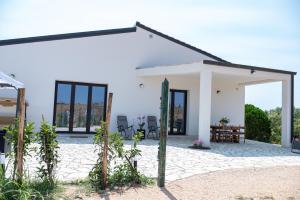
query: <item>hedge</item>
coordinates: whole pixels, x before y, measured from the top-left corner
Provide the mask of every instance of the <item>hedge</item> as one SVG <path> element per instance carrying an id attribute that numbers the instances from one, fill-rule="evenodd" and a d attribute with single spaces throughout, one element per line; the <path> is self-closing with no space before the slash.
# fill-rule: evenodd
<path id="1" fill-rule="evenodd" d="M 255 106 L 250 104 L 246 104 L 245 107 L 245 134 L 247 139 L 260 141 L 265 142 L 270 142 L 271 138 L 271 123 L 266 112 Z"/>

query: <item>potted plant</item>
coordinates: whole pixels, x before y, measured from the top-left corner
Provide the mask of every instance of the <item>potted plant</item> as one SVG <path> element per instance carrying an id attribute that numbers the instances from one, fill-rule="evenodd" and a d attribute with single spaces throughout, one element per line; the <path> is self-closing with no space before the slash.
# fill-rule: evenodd
<path id="1" fill-rule="evenodd" d="M 138 118 L 137 116 L 139 129 L 136 130 L 141 133 L 142 133 L 142 135 L 141 139 L 145 139 L 145 132 L 146 132 L 144 128 L 145 124 L 145 116 L 139 116 Z"/>
<path id="2" fill-rule="evenodd" d="M 220 124 L 224 126 L 225 125 L 226 125 L 230 122 L 229 118 L 225 117 L 222 117 L 219 122 L 220 122 Z"/>
<path id="3" fill-rule="evenodd" d="M 189 146 L 189 148 L 198 149 L 207 149 L 207 150 L 211 148 L 203 146 L 203 142 L 199 139 L 195 140 L 194 139 L 192 146 Z"/>

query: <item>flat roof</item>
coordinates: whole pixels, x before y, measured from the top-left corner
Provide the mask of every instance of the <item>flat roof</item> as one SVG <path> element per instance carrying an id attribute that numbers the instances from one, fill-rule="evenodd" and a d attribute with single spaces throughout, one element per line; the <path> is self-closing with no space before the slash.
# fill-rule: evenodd
<path id="1" fill-rule="evenodd" d="M 235 63 L 221 62 L 209 60 L 203 60 L 203 64 L 214 65 L 225 67 L 237 68 L 241 69 L 245 69 L 261 71 L 277 73 L 286 74 L 296 75 L 297 73 L 297 72 L 282 70 L 270 68 L 260 67 L 248 65 L 236 64 Z"/>

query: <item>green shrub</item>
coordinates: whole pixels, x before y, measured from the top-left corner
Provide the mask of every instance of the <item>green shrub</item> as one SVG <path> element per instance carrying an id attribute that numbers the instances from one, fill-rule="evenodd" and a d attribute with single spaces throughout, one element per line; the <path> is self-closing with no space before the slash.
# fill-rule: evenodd
<path id="1" fill-rule="evenodd" d="M 245 130 L 246 138 L 248 139 L 260 141 L 265 142 L 270 142 L 271 134 L 271 124 L 267 114 L 262 110 L 261 109 L 250 104 L 246 104 L 245 107 Z"/>
<path id="2" fill-rule="evenodd" d="M 3 128 L 5 129 L 7 133 L 5 137 L 5 138 L 12 146 L 12 152 L 9 153 L 9 158 L 13 163 L 13 169 L 12 176 L 14 181 L 16 178 L 17 173 L 16 169 L 17 161 L 16 157 L 17 155 L 18 133 L 18 119 L 16 119 L 15 122 L 7 127 Z M 29 123 L 25 123 L 24 134 L 24 144 L 23 148 L 24 158 L 26 157 L 24 156 L 30 156 L 29 152 L 35 149 L 30 148 L 30 144 L 34 141 L 34 123 L 30 122 Z"/>
<path id="3" fill-rule="evenodd" d="M 119 133 L 109 133 L 108 154 L 107 172 L 108 184 L 109 187 L 113 188 L 117 186 L 122 186 L 134 184 L 148 184 L 152 183 L 152 180 L 143 175 L 134 167 L 133 163 L 133 159 L 137 156 L 141 156 L 141 151 L 137 147 L 137 145 L 140 140 L 142 133 L 136 133 L 133 137 L 133 144 L 131 148 L 127 150 L 124 147 L 124 141 Z M 102 160 L 104 144 L 103 145 L 104 137 L 103 139 L 105 123 L 103 121 L 101 125 L 102 128 L 96 130 L 96 133 L 94 139 L 94 143 L 96 147 L 96 151 L 98 152 L 98 157 L 97 162 L 90 172 L 89 175 L 89 179 L 92 185 L 96 190 L 100 190 L 104 189 L 104 180 L 102 175 L 103 165 Z M 113 161 L 115 165 L 113 169 L 110 168 L 110 163 Z M 122 163 L 117 164 L 116 159 Z"/>
<path id="4" fill-rule="evenodd" d="M 294 113 L 294 136 L 299 137 L 300 135 L 300 108 L 295 108 Z"/>
<path id="5" fill-rule="evenodd" d="M 106 123 L 102 122 L 100 128 L 96 129 L 96 133 L 94 137 L 93 142 L 95 146 L 95 152 L 97 152 L 98 157 L 96 163 L 92 169 L 89 173 L 89 180 L 94 188 L 97 190 L 101 190 L 104 189 L 104 178 L 102 175 L 103 164 L 102 159 L 104 144 L 104 138 L 103 136 L 105 129 L 104 130 L 105 124 Z M 109 177 L 110 171 L 110 167 L 109 169 L 111 159 L 114 156 L 112 151 L 107 152 L 109 153 L 107 164 L 108 167 L 107 171 Z"/>
<path id="6" fill-rule="evenodd" d="M 270 121 L 271 125 L 271 143 L 273 143 L 280 144 L 281 140 L 281 109 L 282 108 L 278 107 L 277 108 L 267 111 L 268 117 Z M 294 113 L 294 136 L 299 137 L 300 133 L 300 108 L 295 108 Z"/>
<path id="7" fill-rule="evenodd" d="M 277 107 L 277 108 L 267 111 L 268 117 L 270 121 L 271 127 L 271 136 L 270 141 L 271 143 L 280 144 L 281 142 L 281 108 Z"/>
<path id="8" fill-rule="evenodd" d="M 36 135 L 38 143 L 40 144 L 38 154 L 40 158 L 40 166 L 38 169 L 39 175 L 42 180 L 50 185 L 54 185 L 55 179 L 54 170 L 58 162 L 58 148 L 59 150 L 58 141 L 55 139 L 57 138 L 57 134 L 54 126 L 53 126 L 48 123 L 43 119 L 41 125 L 40 130 Z"/>

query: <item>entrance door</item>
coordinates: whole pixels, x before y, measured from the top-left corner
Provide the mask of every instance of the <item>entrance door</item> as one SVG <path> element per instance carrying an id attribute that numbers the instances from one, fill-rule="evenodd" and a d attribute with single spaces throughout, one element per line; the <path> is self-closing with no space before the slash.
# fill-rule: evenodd
<path id="1" fill-rule="evenodd" d="M 170 94 L 171 102 L 170 100 L 169 125 L 169 134 L 174 135 L 185 135 L 186 133 L 186 120 L 187 100 L 187 91 L 185 90 L 176 90 L 172 89 L 170 90 Z"/>

